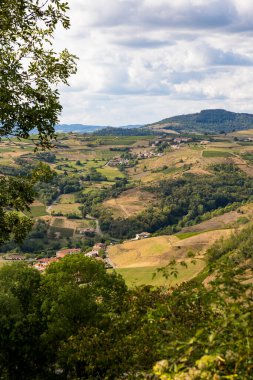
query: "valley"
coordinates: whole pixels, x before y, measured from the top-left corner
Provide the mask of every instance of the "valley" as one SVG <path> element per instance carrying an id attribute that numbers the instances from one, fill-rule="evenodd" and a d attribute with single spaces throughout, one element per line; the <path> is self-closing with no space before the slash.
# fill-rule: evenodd
<path id="1" fill-rule="evenodd" d="M 11 254 L 23 255 L 26 260 L 35 261 L 44 257 L 54 257 L 58 249 L 77 248 L 85 253 L 90 252 L 95 243 L 104 243 L 107 247 L 104 257 L 113 265 L 115 271 L 121 274 L 130 286 L 142 284 L 155 285 L 165 285 L 173 280 L 173 284 L 187 281 L 198 274 L 205 266 L 205 252 L 216 240 L 229 237 L 233 231 L 238 230 L 252 221 L 253 195 L 253 149 L 252 130 L 236 131 L 226 134 L 175 133 L 169 130 L 135 128 L 126 130 L 120 129 L 116 132 L 106 128 L 90 134 L 70 133 L 58 133 L 53 149 L 49 151 L 34 152 L 32 140 L 3 139 L 0 145 L 0 174 L 15 176 L 32 171 L 40 161 L 48 165 L 54 173 L 53 179 L 47 184 L 39 183 L 36 187 L 37 197 L 26 214 L 34 219 L 34 226 L 29 236 L 20 245 L 11 240 L 1 247 L 1 259 Z M 153 276 L 157 269 L 168 264 L 172 261 L 188 263 L 188 268 L 181 267 L 177 278 L 167 279 L 160 274 Z M 228 180 L 231 193 L 222 200 L 219 193 Z M 148 238 L 136 240 L 135 234 L 146 231 L 152 234 Z M 188 256 L 189 252 L 199 259 L 194 265 Z M 210 193 L 212 186 L 219 189 L 213 199 Z"/>

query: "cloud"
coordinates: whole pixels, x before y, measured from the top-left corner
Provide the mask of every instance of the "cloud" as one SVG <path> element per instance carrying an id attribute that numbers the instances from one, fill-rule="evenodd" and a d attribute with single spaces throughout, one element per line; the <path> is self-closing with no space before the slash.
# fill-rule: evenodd
<path id="1" fill-rule="evenodd" d="M 65 47 L 80 57 L 78 64 L 78 73 L 70 79 L 70 87 L 62 86 L 60 90 L 64 108 L 61 122 L 81 122 L 89 124 L 140 124 L 158 120 L 174 114 L 196 111 L 213 106 L 223 108 L 253 112 L 250 100 L 253 56 L 252 38 L 253 24 L 251 17 L 253 10 L 253 1 L 243 0 L 179 0 L 175 1 L 158 0 L 70 0 L 71 9 L 70 13 L 72 28 L 68 31 L 58 31 L 56 37 L 56 45 L 59 50 Z"/>
<path id="2" fill-rule="evenodd" d="M 160 40 L 150 39 L 143 37 L 144 38 L 140 38 L 136 37 L 138 38 L 129 38 L 117 39 L 115 40 L 115 44 L 135 49 L 155 49 L 175 44 L 171 41 L 165 40 Z"/>

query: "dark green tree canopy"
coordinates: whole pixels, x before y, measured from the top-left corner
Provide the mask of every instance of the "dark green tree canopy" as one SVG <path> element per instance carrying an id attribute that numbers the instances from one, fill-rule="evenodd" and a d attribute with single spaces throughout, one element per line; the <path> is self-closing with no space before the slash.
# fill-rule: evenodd
<path id="1" fill-rule="evenodd" d="M 44 147 L 50 146 L 50 141 L 54 136 L 54 128 L 62 108 L 59 102 L 58 83 L 67 83 L 68 77 L 76 71 L 75 56 L 71 55 L 67 50 L 57 53 L 52 49 L 54 31 L 59 23 L 66 29 L 70 27 L 69 18 L 65 15 L 69 4 L 60 0 L 1 0 L 0 13 L 0 137 L 7 136 L 16 136 L 22 138 L 28 138 L 31 130 L 37 127 L 39 138 L 35 143 Z"/>
<path id="2" fill-rule="evenodd" d="M 54 137 L 54 127 L 57 123 L 62 108 L 59 101 L 59 93 L 56 86 L 60 83 L 67 84 L 68 77 L 76 71 L 75 56 L 71 55 L 67 50 L 57 53 L 53 50 L 53 42 L 54 32 L 59 23 L 63 28 L 68 29 L 70 25 L 69 19 L 66 14 L 69 6 L 66 2 L 59 0 L 1 0 L 0 5 L 0 138 L 7 137 L 29 138 L 32 130 L 36 128 L 39 136 L 33 140 L 36 148 L 40 147 L 44 149 L 49 148 Z M 28 210 L 36 195 L 33 187 L 38 177 L 48 179 L 50 175 L 48 168 L 41 166 L 36 172 L 14 178 L 2 176 L 0 182 L 0 244 L 7 240 L 12 236 L 18 241 L 23 239 L 31 226 L 31 220 L 21 212 Z"/>

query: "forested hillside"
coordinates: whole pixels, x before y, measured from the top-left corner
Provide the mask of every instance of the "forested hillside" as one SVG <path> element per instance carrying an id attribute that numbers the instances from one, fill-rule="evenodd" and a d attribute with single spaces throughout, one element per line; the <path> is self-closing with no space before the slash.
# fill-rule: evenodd
<path id="1" fill-rule="evenodd" d="M 253 128 L 253 115 L 245 113 L 237 113 L 228 111 L 221 109 L 212 109 L 208 110 L 203 110 L 199 113 L 185 115 L 181 115 L 168 118 L 162 120 L 158 122 L 148 125 L 151 127 L 159 126 L 165 129 L 167 128 L 178 131 L 191 131 L 211 133 L 228 133 L 234 131 L 241 130 L 245 130 Z"/>
<path id="2" fill-rule="evenodd" d="M 204 215 L 218 209 L 227 208 L 233 204 L 251 200 L 253 195 L 253 180 L 246 175 L 233 165 L 228 164 L 210 166 L 212 174 L 204 175 L 185 174 L 178 179 L 161 181 L 153 185 L 145 187 L 145 190 L 154 194 L 156 200 L 151 207 L 138 215 L 127 219 L 116 219 L 107 213 L 101 214 L 100 219 L 100 223 L 102 230 L 115 237 L 126 238 L 134 237 L 136 233 L 143 231 L 153 232 L 168 233 L 179 231 L 181 227 L 192 225 L 204 220 Z"/>
<path id="3" fill-rule="evenodd" d="M 208 251 L 206 269 L 194 280 L 178 287 L 169 289 L 145 287 L 128 290 L 122 279 L 114 273 L 108 275 L 102 264 L 79 255 L 66 256 L 61 262 L 51 264 L 44 275 L 24 264 L 14 264 L 0 268 L 0 279 L 1 317 L 0 370 L 3 379 L 112 379 L 159 379 L 163 380 L 196 379 L 249 379 L 253 377 L 252 314 L 252 225 L 226 241 L 221 241 Z M 166 277 L 177 275 L 173 262 L 162 269 Z"/>

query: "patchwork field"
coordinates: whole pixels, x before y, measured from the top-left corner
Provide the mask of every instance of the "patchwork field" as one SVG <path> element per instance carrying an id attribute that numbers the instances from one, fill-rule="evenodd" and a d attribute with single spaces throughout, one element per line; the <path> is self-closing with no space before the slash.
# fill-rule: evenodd
<path id="1" fill-rule="evenodd" d="M 185 259 L 190 250 L 199 256 L 202 256 L 208 247 L 212 245 L 218 238 L 230 236 L 232 229 L 227 229 L 225 230 L 218 230 L 206 232 L 181 240 L 174 235 L 168 236 L 162 236 L 145 239 L 137 241 L 127 241 L 123 244 L 111 246 L 109 249 L 109 256 L 111 260 L 115 265 L 116 268 L 129 268 L 138 267 L 161 266 L 168 264 L 168 262 L 174 259 L 179 260 Z"/>
<path id="2" fill-rule="evenodd" d="M 121 217 L 126 218 L 130 216 L 135 215 L 139 213 L 152 204 L 153 198 L 152 194 L 148 192 L 134 189 L 130 189 L 120 195 L 119 197 L 108 200 L 103 203 L 103 206 L 107 209 L 111 211 L 114 217 Z"/>

